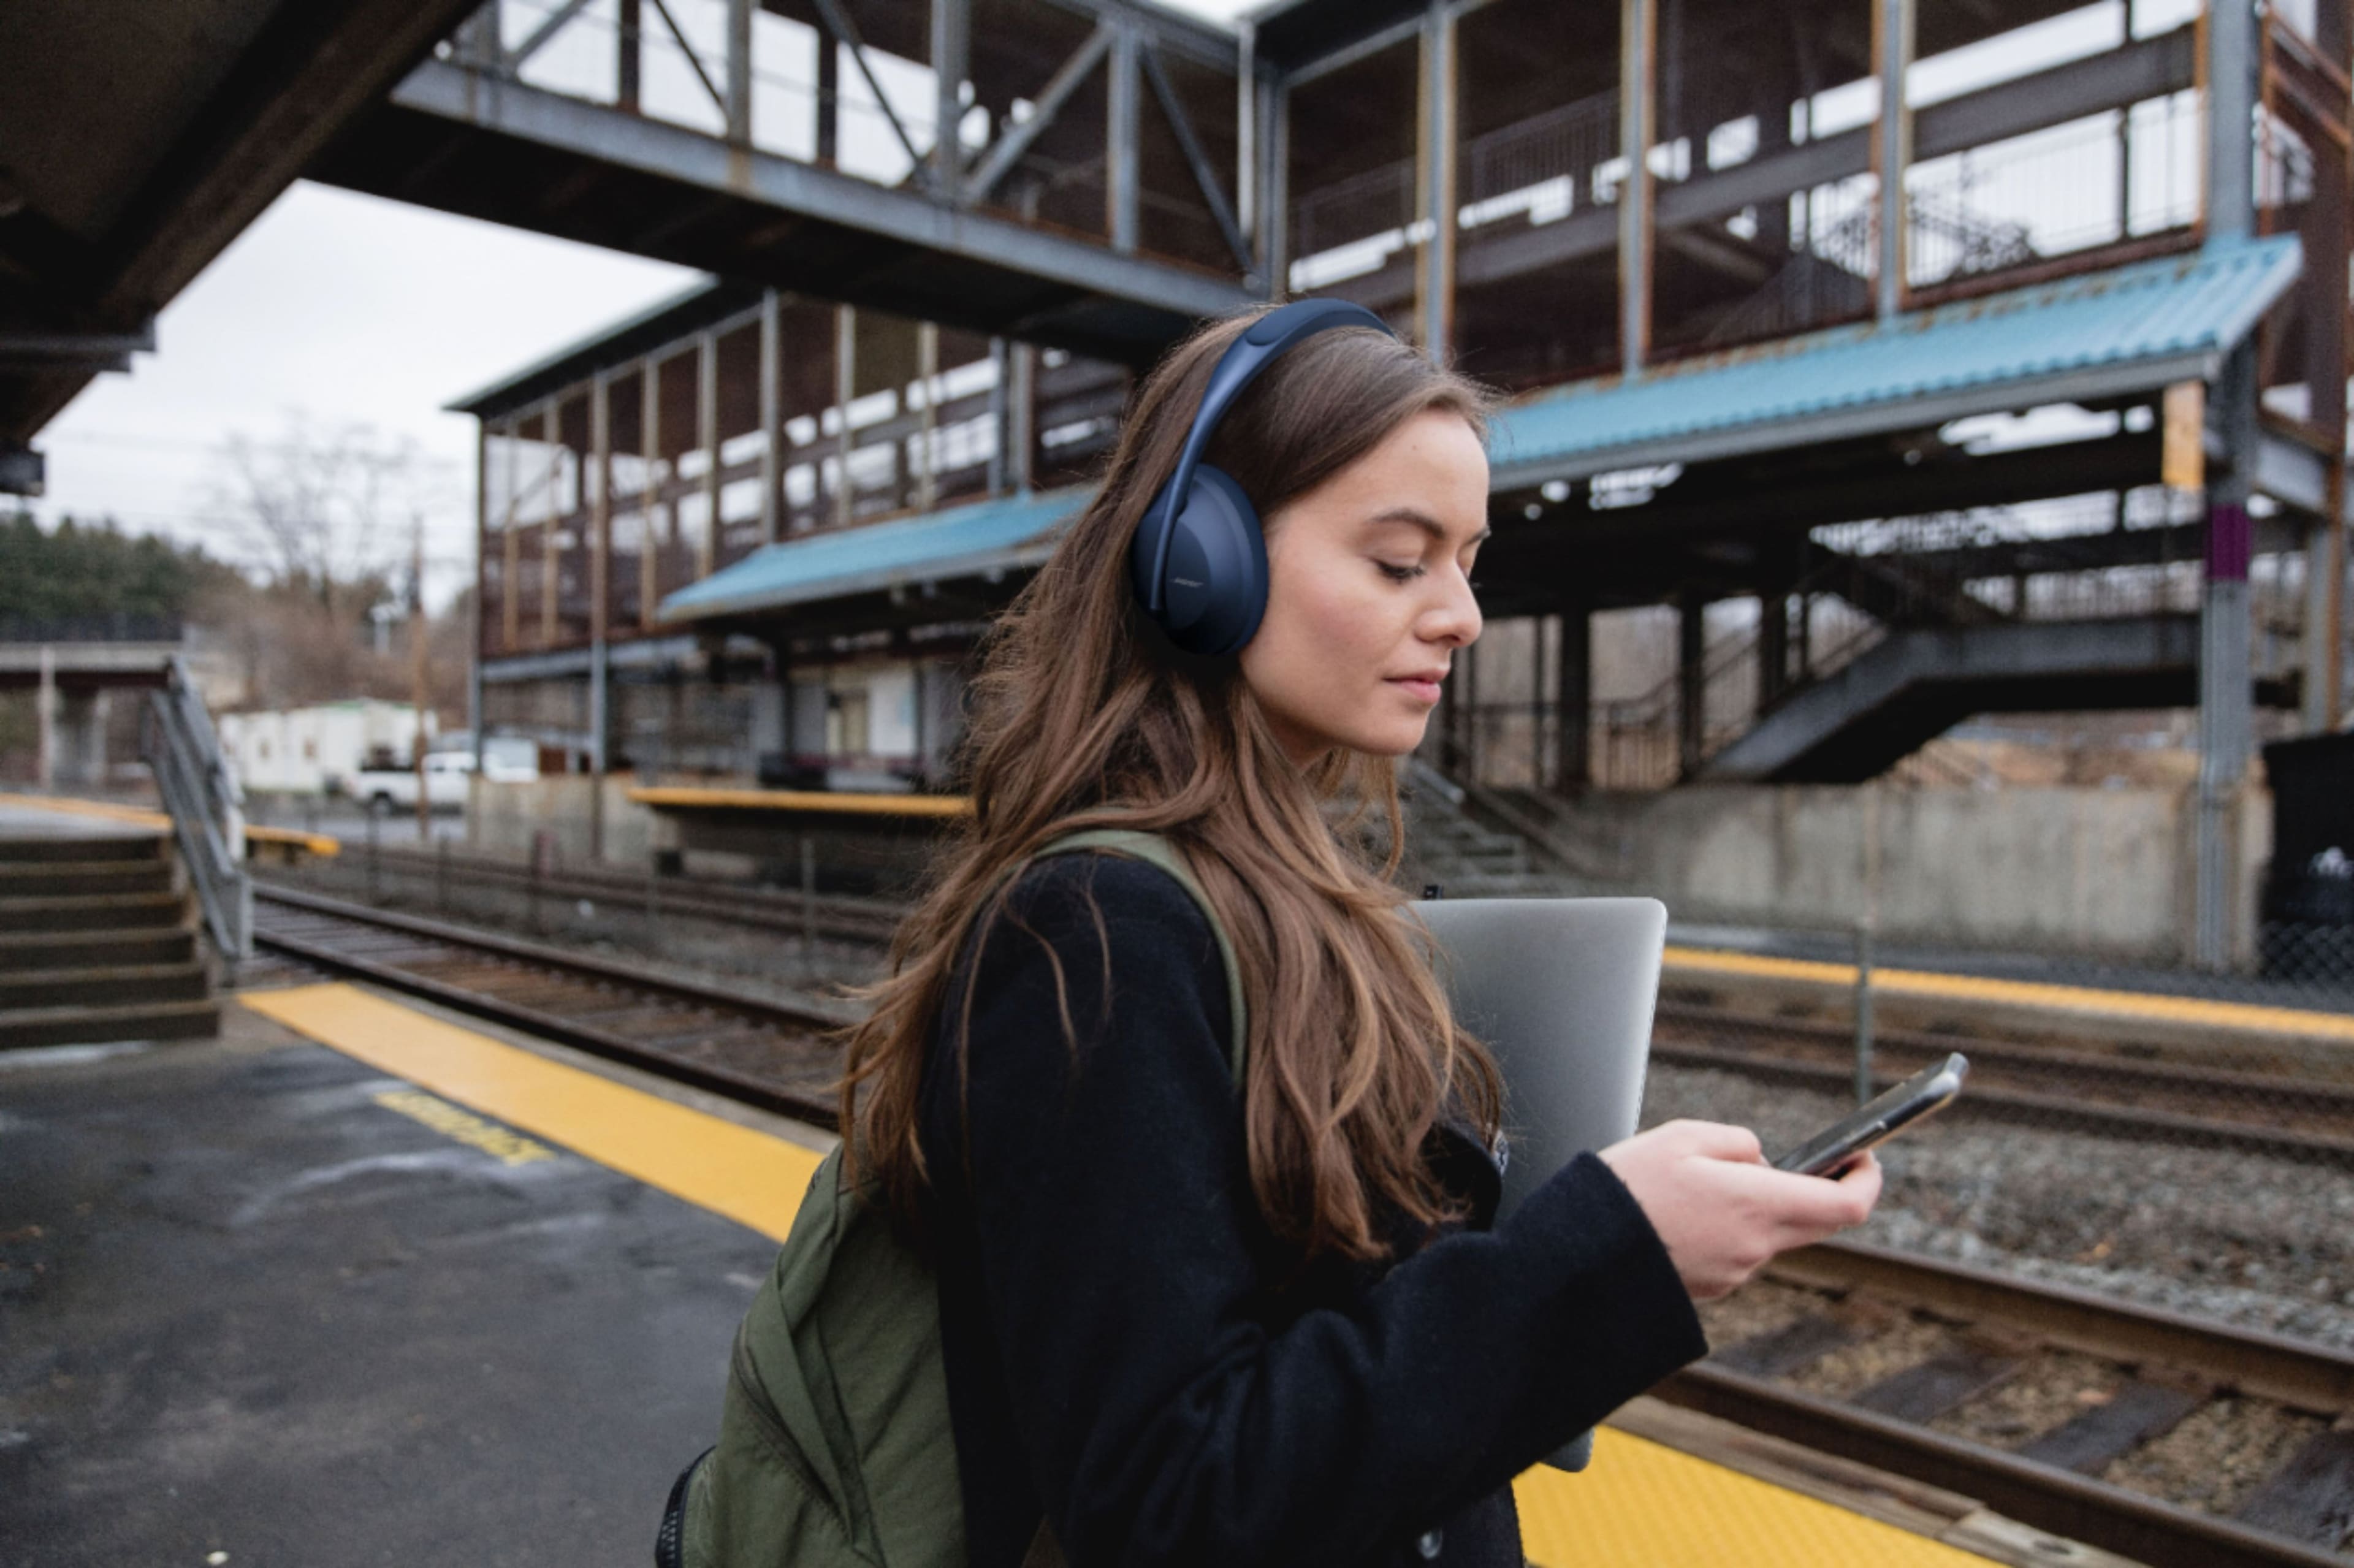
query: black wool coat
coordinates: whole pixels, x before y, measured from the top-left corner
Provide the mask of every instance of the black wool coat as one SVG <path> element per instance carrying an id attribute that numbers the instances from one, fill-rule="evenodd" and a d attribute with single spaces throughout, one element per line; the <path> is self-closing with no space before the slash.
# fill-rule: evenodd
<path id="1" fill-rule="evenodd" d="M 1558 1172 L 1500 1227 L 1490 1229 L 1499 1180 L 1483 1150 L 1449 1133 L 1433 1139 L 1446 1181 L 1473 1201 L 1472 1221 L 1384 1266 L 1325 1265 L 1301 1277 L 1260 1220 L 1247 1172 L 1241 1102 L 1229 1073 L 1225 973 L 1209 925 L 1184 889 L 1157 867 L 1114 854 L 1063 853 L 1025 869 L 974 965 L 970 938 L 935 1028 L 924 1080 L 922 1140 L 932 1179 L 924 1219 L 938 1266 L 946 1369 L 973 1568 L 1018 1568 L 1044 1510 L 1072 1565 L 1451 1564 L 1522 1568 L 1511 1478 L 1707 1348 L 1691 1305 L 1653 1228 L 1607 1165 L 1585 1154 Z M 959 1073 L 954 1041 L 965 989 L 972 990 L 968 1078 Z M 1055 996 L 1058 961 L 1078 1051 L 1070 1050 Z M 1578 1484 L 1609 1486 L 1602 1468 Z"/>

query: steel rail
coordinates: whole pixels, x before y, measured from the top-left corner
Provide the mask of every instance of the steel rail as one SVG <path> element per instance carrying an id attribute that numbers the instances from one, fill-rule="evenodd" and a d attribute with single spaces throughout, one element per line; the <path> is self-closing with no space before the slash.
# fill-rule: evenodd
<path id="1" fill-rule="evenodd" d="M 2020 1522 L 2161 1568 L 2342 1568 L 2346 1556 L 1874 1411 L 1776 1384 L 1766 1377 L 1703 1361 L 1675 1374 L 1653 1392 L 1659 1398 L 1809 1448 L 1964 1494 Z M 2137 1369 L 2162 1368 L 2217 1391 L 2232 1390 L 2313 1409 L 2354 1408 L 2354 1355 L 2122 1302 L 2084 1291 L 1853 1243 L 1831 1242 L 1789 1253 L 1768 1266 L 1767 1277 L 1844 1296 L 1851 1292 L 1925 1310 L 1942 1320 L 2025 1337 L 2040 1346 L 2073 1351 Z"/>
<path id="2" fill-rule="evenodd" d="M 610 1029 L 487 990 L 422 974 L 264 919 L 256 923 L 255 942 L 326 970 L 356 976 L 679 1082 L 780 1114 L 832 1128 L 836 1123 L 832 1096 L 717 1063 L 699 1061 Z M 395 931 L 436 944 L 454 954 L 479 953 L 517 966 L 519 975 L 556 973 L 623 992 L 683 1004 L 779 1030 L 806 1033 L 837 1026 L 841 1018 L 736 991 L 682 980 L 637 965 L 585 957 L 575 952 L 272 886 L 257 889 L 257 903 L 299 910 L 360 928 Z"/>

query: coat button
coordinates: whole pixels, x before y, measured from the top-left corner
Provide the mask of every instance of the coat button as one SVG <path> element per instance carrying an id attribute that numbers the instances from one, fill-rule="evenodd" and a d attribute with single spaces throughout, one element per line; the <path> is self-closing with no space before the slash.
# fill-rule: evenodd
<path id="1" fill-rule="evenodd" d="M 1443 1533 L 1437 1529 L 1423 1533 L 1415 1543 L 1420 1556 L 1426 1560 L 1436 1560 L 1440 1554 L 1443 1545 Z"/>

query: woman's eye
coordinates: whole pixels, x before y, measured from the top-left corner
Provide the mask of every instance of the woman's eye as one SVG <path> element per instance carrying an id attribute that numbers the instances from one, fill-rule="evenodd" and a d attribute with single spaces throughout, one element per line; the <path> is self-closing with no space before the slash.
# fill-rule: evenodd
<path id="1" fill-rule="evenodd" d="M 1423 575 L 1425 568 L 1417 565 L 1403 567 L 1377 562 L 1379 568 L 1394 581 L 1403 582 Z"/>

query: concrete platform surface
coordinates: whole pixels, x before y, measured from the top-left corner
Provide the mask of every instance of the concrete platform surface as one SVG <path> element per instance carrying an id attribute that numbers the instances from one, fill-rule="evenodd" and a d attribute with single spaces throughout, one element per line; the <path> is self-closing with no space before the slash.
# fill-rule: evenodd
<path id="1" fill-rule="evenodd" d="M 234 1006 L 222 1042 L 126 1052 L 58 1050 L 0 1062 L 0 1563 L 13 1568 L 139 1564 L 643 1564 L 671 1478 L 715 1434 L 726 1345 L 776 1242 L 615 1171 L 498 1124 Z"/>

